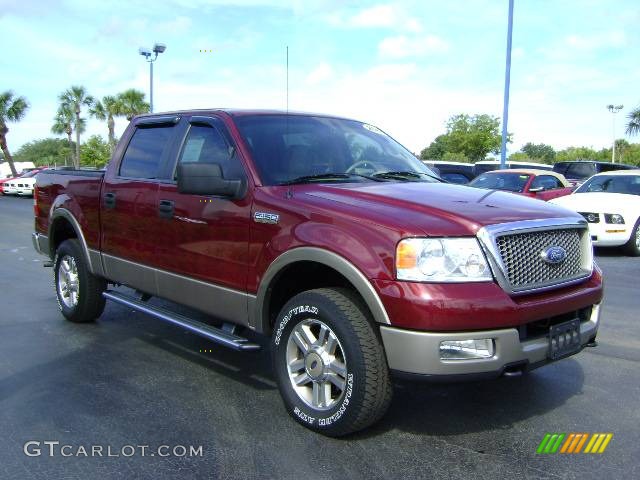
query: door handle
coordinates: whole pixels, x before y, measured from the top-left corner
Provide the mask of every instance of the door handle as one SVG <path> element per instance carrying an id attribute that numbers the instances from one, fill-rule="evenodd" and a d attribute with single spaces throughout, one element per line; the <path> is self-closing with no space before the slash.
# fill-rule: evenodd
<path id="1" fill-rule="evenodd" d="M 169 219 L 173 218 L 174 214 L 174 202 L 169 200 L 160 200 L 159 205 L 159 215 L 161 218 L 165 218 Z"/>
<path id="2" fill-rule="evenodd" d="M 116 197 L 115 193 L 106 193 L 104 196 L 104 204 L 106 208 L 111 209 L 115 208 L 116 204 Z"/>

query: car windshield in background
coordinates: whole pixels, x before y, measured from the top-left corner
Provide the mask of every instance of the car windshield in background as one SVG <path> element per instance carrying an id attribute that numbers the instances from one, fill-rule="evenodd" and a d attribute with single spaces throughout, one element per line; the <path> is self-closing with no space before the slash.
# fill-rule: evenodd
<path id="1" fill-rule="evenodd" d="M 528 174 L 523 174 L 506 172 L 504 173 L 486 173 L 479 176 L 469 183 L 469 186 L 480 188 L 489 189 L 500 190 L 512 192 L 523 192 L 525 186 L 530 177 Z"/>
<path id="2" fill-rule="evenodd" d="M 276 185 L 311 182 L 425 181 L 439 182 L 434 172 L 398 143 L 376 127 L 352 120 L 300 115 L 248 115 L 235 118 L 241 134 L 250 148 L 264 185 Z"/>
<path id="3" fill-rule="evenodd" d="M 590 179 L 577 189 L 574 193 L 602 192 L 627 194 L 640 196 L 640 175 L 602 175 L 600 176 L 596 176 Z"/>

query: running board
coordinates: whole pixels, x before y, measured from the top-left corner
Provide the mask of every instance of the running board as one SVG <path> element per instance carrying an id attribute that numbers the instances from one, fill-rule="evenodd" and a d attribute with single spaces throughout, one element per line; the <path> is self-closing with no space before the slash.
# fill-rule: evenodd
<path id="1" fill-rule="evenodd" d="M 161 307 L 149 305 L 144 302 L 120 293 L 109 290 L 102 293 L 106 299 L 129 307 L 135 310 L 149 315 L 169 323 L 176 325 L 219 344 L 238 351 L 255 351 L 261 348 L 258 344 L 249 342 L 247 339 L 207 324 L 170 311 Z"/>

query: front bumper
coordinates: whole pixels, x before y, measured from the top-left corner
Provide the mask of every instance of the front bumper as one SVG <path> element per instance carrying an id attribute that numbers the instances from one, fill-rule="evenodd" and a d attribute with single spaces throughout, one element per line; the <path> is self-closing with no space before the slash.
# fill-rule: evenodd
<path id="1" fill-rule="evenodd" d="M 601 221 L 598 223 L 589 223 L 589 232 L 594 246 L 605 247 L 612 246 L 620 246 L 626 244 L 629 240 L 634 225 L 620 224 L 609 224 L 604 222 L 604 215 L 600 214 Z"/>
<path id="2" fill-rule="evenodd" d="M 551 361 L 548 357 L 549 345 L 548 335 L 521 341 L 519 331 L 513 328 L 459 332 L 430 332 L 407 330 L 382 325 L 380 329 L 389 367 L 394 372 L 407 374 L 420 375 L 426 379 L 439 380 L 455 380 L 498 377 L 506 372 L 531 370 Z M 441 360 L 439 352 L 440 342 L 448 340 L 465 340 L 479 338 L 490 338 L 494 340 L 495 352 L 492 357 L 484 359 L 460 360 Z M 590 317 L 580 325 L 580 338 L 582 349 L 594 339 L 598 330 L 601 308 L 601 303 L 593 304 Z"/>

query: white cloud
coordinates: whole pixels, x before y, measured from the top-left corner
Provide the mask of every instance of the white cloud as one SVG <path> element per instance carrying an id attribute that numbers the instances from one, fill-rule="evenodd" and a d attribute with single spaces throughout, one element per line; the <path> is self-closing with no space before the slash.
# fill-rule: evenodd
<path id="1" fill-rule="evenodd" d="M 449 48 L 449 44 L 443 39 L 435 35 L 430 35 L 415 37 L 408 37 L 404 35 L 384 38 L 378 45 L 378 51 L 381 56 L 391 58 L 402 58 L 420 56 L 431 54 L 436 54 L 446 52 Z"/>
<path id="2" fill-rule="evenodd" d="M 376 28 L 399 29 L 413 33 L 420 33 L 423 29 L 420 21 L 402 7 L 397 4 L 381 4 L 363 9 L 354 14 L 350 14 L 347 10 L 340 10 L 325 16 L 325 18 L 331 25 L 346 28 Z"/>
<path id="3" fill-rule="evenodd" d="M 351 18 L 349 23 L 353 26 L 360 27 L 390 27 L 395 25 L 398 17 L 396 8 L 392 5 L 379 5 L 362 10 Z"/>
<path id="4" fill-rule="evenodd" d="M 624 32 L 618 31 L 611 31 L 607 32 L 587 36 L 574 34 L 566 37 L 565 41 L 568 46 L 581 50 L 592 50 L 604 48 L 618 48 L 625 47 L 627 44 L 626 38 Z"/>
<path id="5" fill-rule="evenodd" d="M 316 85 L 327 81 L 333 76 L 334 72 L 333 68 L 328 63 L 322 62 L 307 75 L 306 80 L 307 84 L 312 85 Z"/>

